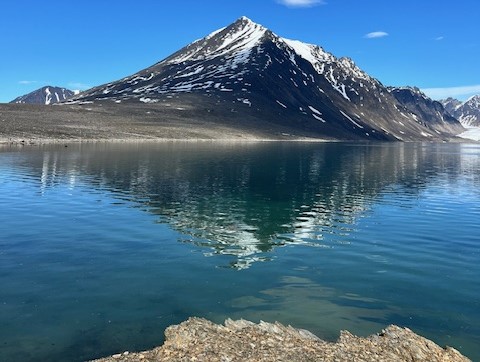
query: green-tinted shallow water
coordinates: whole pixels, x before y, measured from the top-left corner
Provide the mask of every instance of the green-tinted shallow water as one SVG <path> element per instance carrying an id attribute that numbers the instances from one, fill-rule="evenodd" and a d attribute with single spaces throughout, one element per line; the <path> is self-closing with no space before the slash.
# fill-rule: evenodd
<path id="1" fill-rule="evenodd" d="M 453 346 L 474 360 L 480 359 L 480 145 L 457 144 L 324 144 L 266 143 L 250 144 L 169 143 L 163 144 L 99 144 L 0 149 L 0 361 L 80 361 L 126 350 L 143 350 L 162 343 L 164 328 L 196 315 L 220 322 L 228 317 L 281 322 L 310 330 L 323 338 L 335 340 L 341 328 L 363 336 L 377 332 L 390 323 L 406 326 L 440 344 Z"/>

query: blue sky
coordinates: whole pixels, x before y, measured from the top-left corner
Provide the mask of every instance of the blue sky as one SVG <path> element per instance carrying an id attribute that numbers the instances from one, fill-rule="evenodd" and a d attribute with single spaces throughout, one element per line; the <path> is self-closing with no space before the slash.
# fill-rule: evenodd
<path id="1" fill-rule="evenodd" d="M 480 27 L 479 22 L 480 0 L 458 0 L 454 2 L 445 0 L 324 0 L 144 0 L 128 1 L 84 0 L 80 2 L 46 2 L 35 0 L 14 1 L 6 0 L 1 5 L 0 38 L 0 102 L 5 102 L 45 85 L 55 85 L 81 90 L 124 77 L 153 64 L 189 43 L 219 28 L 227 25 L 243 15 L 267 27 L 280 36 L 320 45 L 337 56 L 349 56 L 363 69 L 386 85 L 413 85 L 427 90 L 434 99 L 450 95 L 462 99 L 480 92 Z"/>

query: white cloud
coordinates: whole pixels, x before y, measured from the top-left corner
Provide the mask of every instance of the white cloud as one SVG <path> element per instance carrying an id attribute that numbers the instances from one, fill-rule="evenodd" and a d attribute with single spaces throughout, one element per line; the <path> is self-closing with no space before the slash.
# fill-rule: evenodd
<path id="1" fill-rule="evenodd" d="M 325 4 L 325 0 L 277 0 L 277 2 L 286 6 L 291 7 L 309 7 L 317 5 Z"/>
<path id="2" fill-rule="evenodd" d="M 69 84 L 68 82 L 68 87 L 71 89 L 85 90 L 93 87 L 90 87 L 92 86 L 83 83 L 77 82 L 70 82 Z"/>
<path id="3" fill-rule="evenodd" d="M 381 31 L 376 31 L 374 32 L 366 33 L 364 37 L 370 39 L 380 38 L 385 37 L 389 35 L 387 32 Z"/>
<path id="4" fill-rule="evenodd" d="M 424 93 L 433 99 L 444 99 L 450 97 L 462 99 L 466 99 L 470 96 L 477 94 L 480 94 L 480 83 L 479 85 L 463 86 L 454 87 L 436 88 L 425 88 L 421 89 Z"/>
<path id="5" fill-rule="evenodd" d="M 19 84 L 23 85 L 27 85 L 37 83 L 37 81 L 27 80 L 22 80 L 18 82 Z"/>
<path id="6" fill-rule="evenodd" d="M 437 37 L 435 39 L 436 41 L 440 41 L 444 39 L 444 37 L 442 36 Z"/>

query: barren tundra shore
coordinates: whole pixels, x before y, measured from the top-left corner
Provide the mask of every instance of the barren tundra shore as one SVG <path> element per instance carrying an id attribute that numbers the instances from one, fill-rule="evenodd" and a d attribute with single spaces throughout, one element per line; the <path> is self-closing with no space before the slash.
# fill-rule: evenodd
<path id="1" fill-rule="evenodd" d="M 185 96 L 181 99 L 169 99 L 159 104 L 146 104 L 139 102 L 126 102 L 119 104 L 112 102 L 102 102 L 87 104 L 38 105 L 26 104 L 0 104 L 0 144 L 41 144 L 46 143 L 138 141 L 189 140 L 261 141 L 307 141 L 311 142 L 356 140 L 341 135 L 337 137 L 325 136 L 319 129 L 311 128 L 309 124 L 303 124 L 283 117 L 281 113 L 273 115 L 233 112 L 222 107 L 217 107 L 216 103 L 206 99 L 201 102 L 195 97 Z M 451 136 L 443 141 L 462 142 L 463 139 Z"/>
<path id="2" fill-rule="evenodd" d="M 95 361 L 100 362 L 122 361 L 126 362 L 141 361 L 252 361 L 333 361 L 337 362 L 358 361 L 373 362 L 377 361 L 418 362 L 423 361 L 440 362 L 470 361 L 453 347 L 442 348 L 431 341 L 420 336 L 408 329 L 391 325 L 378 334 L 363 338 L 357 337 L 346 331 L 342 331 L 337 342 L 333 343 L 324 341 L 307 331 L 284 326 L 278 323 L 273 324 L 263 322 L 256 324 L 243 320 L 226 320 L 224 325 L 218 325 L 202 318 L 191 318 L 178 325 L 170 326 L 165 332 L 166 342 L 161 346 L 148 351 L 136 353 L 125 352 Z"/>
<path id="3" fill-rule="evenodd" d="M 206 104 L 199 107 L 184 100 L 180 104 L 171 99 L 167 105 L 159 105 L 143 104 L 138 102 L 127 104 L 110 104 L 104 103 L 80 105 L 54 105 L 0 104 L 0 143 L 14 143 L 31 144 L 61 142 L 166 140 L 315 140 L 324 140 L 325 137 L 310 131 L 267 122 L 260 122 L 257 118 L 247 115 L 215 113 L 213 105 Z"/>

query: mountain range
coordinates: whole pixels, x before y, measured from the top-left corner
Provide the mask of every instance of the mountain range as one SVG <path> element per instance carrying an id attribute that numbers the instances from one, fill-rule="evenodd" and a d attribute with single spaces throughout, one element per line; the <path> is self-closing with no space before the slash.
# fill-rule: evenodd
<path id="1" fill-rule="evenodd" d="M 66 100 L 74 96 L 75 92 L 71 90 L 64 88 L 50 86 L 46 86 L 32 92 L 22 96 L 18 97 L 9 103 L 41 104 L 47 105 L 61 102 Z"/>
<path id="2" fill-rule="evenodd" d="M 441 101 L 445 108 L 450 114 L 456 118 L 466 127 L 480 127 L 480 95 L 476 95 L 463 102 L 456 99 L 450 98 Z"/>
<path id="3" fill-rule="evenodd" d="M 338 58 L 318 46 L 284 38 L 245 17 L 241 17 L 232 24 L 188 45 L 161 61 L 130 76 L 93 88 L 73 97 L 62 103 L 67 105 L 84 104 L 137 106 L 144 104 L 159 110 L 166 110 L 186 119 L 200 119 L 215 127 L 223 123 L 229 126 L 257 128 L 270 133 L 272 137 L 301 136 L 329 139 L 404 141 L 427 140 L 436 141 L 449 139 L 465 130 L 461 123 L 447 111 L 442 103 L 431 100 L 417 88 L 407 87 L 387 87 L 361 69 L 348 57 Z"/>

